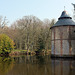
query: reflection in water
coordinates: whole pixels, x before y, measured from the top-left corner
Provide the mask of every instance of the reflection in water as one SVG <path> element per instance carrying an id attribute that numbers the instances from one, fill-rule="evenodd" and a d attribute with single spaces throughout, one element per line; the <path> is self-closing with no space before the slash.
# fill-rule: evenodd
<path id="1" fill-rule="evenodd" d="M 7 57 L 0 57 L 0 75 L 4 75 L 10 71 L 13 67 L 14 66 L 13 63 L 13 59 L 12 59 L 9 57 L 5 58 Z"/>
<path id="2" fill-rule="evenodd" d="M 6 58 L 0 57 L 0 75 L 74 75 L 75 74 L 74 70 L 75 72 L 75 63 L 74 65 L 75 61 L 75 60 L 62 60 L 61 59 L 59 60 L 50 59 L 52 58 L 49 56 L 31 56 L 27 55 L 29 56 L 21 56 L 15 57 L 9 58 L 11 57 Z"/>
<path id="3" fill-rule="evenodd" d="M 24 56 L 20 57 L 16 57 L 12 58 L 15 60 L 15 66 L 12 70 L 11 73 L 10 71 L 8 75 L 12 74 L 13 75 L 46 75 L 51 74 L 51 67 L 49 66 L 51 66 L 50 62 L 51 64 L 50 56 Z M 46 58 L 48 59 L 45 59 Z M 43 61 L 42 62 L 42 60 L 43 60 Z"/>
<path id="4" fill-rule="evenodd" d="M 69 60 L 65 59 L 66 60 L 62 59 L 64 60 L 61 59 L 59 60 L 52 60 L 52 75 L 75 75 L 75 60 L 67 59 Z"/>
<path id="5" fill-rule="evenodd" d="M 43 56 L 39 56 L 37 55 L 36 57 L 38 64 L 42 65 L 45 64 L 45 60 Z"/>

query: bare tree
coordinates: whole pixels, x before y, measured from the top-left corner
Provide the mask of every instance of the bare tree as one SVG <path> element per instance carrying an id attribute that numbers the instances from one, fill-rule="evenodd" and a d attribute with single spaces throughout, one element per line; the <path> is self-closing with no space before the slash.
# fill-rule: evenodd
<path id="1" fill-rule="evenodd" d="M 10 30 L 9 36 L 15 41 L 16 48 L 19 49 L 23 49 L 27 50 L 28 53 L 29 50 L 34 51 L 40 49 L 40 48 L 43 49 L 47 50 L 50 49 L 51 34 L 50 28 L 55 22 L 55 20 L 54 19 L 50 21 L 51 20 L 45 19 L 47 20 L 42 21 L 36 17 L 34 16 L 24 16 L 23 18 L 18 20 L 14 23 L 11 25 Z"/>

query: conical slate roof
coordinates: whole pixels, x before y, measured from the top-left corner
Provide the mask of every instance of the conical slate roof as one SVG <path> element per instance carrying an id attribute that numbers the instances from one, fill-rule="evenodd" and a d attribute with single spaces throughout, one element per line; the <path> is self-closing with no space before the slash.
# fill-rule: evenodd
<path id="1" fill-rule="evenodd" d="M 63 26 L 74 25 L 75 27 L 75 23 L 72 19 L 67 13 L 66 11 L 63 11 L 61 15 L 58 19 L 58 21 L 50 28 L 58 26 Z"/>

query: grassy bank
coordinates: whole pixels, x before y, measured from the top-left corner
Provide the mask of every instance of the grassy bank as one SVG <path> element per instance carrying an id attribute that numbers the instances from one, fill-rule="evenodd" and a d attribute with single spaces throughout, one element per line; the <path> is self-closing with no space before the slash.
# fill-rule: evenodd
<path id="1" fill-rule="evenodd" d="M 8 55 L 29 55 L 33 54 L 31 55 L 40 54 L 50 54 L 51 52 L 51 50 L 43 50 L 39 52 L 40 51 L 32 51 L 28 50 L 30 51 L 24 50 L 12 50 L 10 54 Z"/>

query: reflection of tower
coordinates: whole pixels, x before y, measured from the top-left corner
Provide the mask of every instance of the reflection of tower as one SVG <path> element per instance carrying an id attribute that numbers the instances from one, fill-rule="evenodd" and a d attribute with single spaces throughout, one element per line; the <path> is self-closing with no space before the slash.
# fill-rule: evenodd
<path id="1" fill-rule="evenodd" d="M 72 3 L 73 7 L 74 7 L 73 12 L 73 18 L 75 21 L 75 4 Z"/>
<path id="2" fill-rule="evenodd" d="M 75 60 L 71 59 L 53 59 L 51 60 L 52 62 L 52 66 L 51 64 L 52 68 L 51 67 L 52 71 L 52 74 L 50 75 L 75 75 L 75 70 L 74 72 L 75 67 L 74 62 L 75 64 Z"/>

